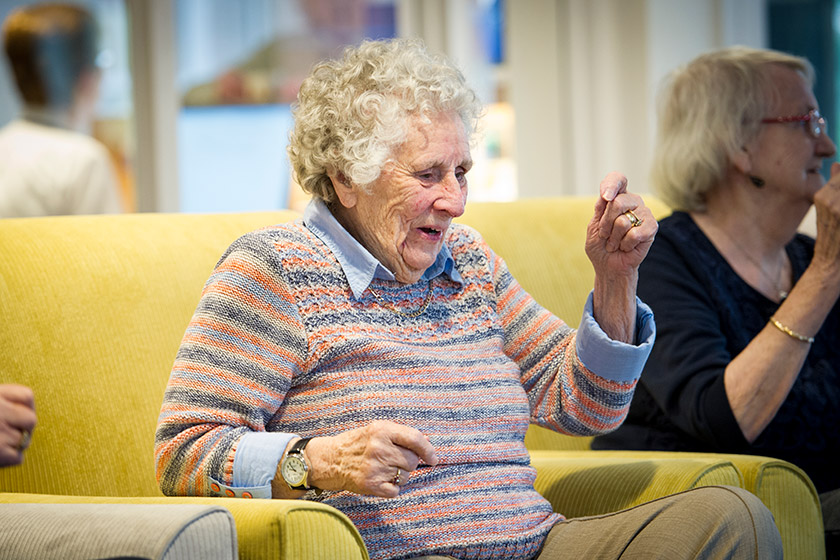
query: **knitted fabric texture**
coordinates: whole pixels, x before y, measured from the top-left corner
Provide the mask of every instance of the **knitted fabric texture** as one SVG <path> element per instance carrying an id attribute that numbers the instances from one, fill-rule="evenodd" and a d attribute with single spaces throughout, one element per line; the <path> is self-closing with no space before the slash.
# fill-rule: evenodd
<path id="1" fill-rule="evenodd" d="M 230 484 L 237 440 L 248 431 L 277 431 L 312 437 L 332 435 L 383 419 L 410 425 L 428 436 L 440 461 L 436 467 L 422 465 L 412 473 L 397 499 L 385 499 L 344 492 L 327 492 L 316 498 L 343 511 L 357 526 L 373 560 L 439 554 L 468 558 L 527 558 L 536 555 L 550 527 L 563 519 L 533 488 L 535 476 L 523 438 L 530 421 L 568 434 L 589 435 L 613 430 L 624 418 L 635 386 L 603 379 L 584 368 L 575 352 L 575 330 L 536 304 L 474 230 L 452 224 L 446 240 L 464 285 L 443 276 L 409 285 L 374 279 L 373 288 L 396 308 L 412 311 L 423 305 L 429 285 L 433 291 L 427 310 L 416 318 L 398 314 L 380 304 L 368 290 L 356 301 L 337 259 L 300 221 L 259 230 L 243 236 L 228 249 L 209 278 L 176 359 L 163 405 L 156 438 L 157 473 L 162 490 L 169 495 L 209 495 L 211 478 Z"/>

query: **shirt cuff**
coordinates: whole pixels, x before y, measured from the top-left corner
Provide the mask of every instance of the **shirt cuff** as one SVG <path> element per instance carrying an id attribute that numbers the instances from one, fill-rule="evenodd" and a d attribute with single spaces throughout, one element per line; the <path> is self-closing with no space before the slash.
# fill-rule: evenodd
<path id="1" fill-rule="evenodd" d="M 234 497 L 257 498 L 271 498 L 271 481 L 275 476 L 278 465 L 288 444 L 297 435 L 288 433 L 268 432 L 251 432 L 243 435 L 237 445 L 234 459 L 232 484 L 228 486 L 216 480 L 211 480 L 211 489 L 216 495 Z"/>
<path id="2" fill-rule="evenodd" d="M 655 338 L 655 324 L 652 310 L 637 297 L 636 302 L 637 315 L 636 320 L 636 345 L 612 340 L 595 321 L 593 310 L 593 296 L 591 291 L 585 305 L 582 319 L 576 336 L 576 348 L 579 360 L 589 370 L 606 379 L 624 383 L 638 380 L 652 348 Z"/>

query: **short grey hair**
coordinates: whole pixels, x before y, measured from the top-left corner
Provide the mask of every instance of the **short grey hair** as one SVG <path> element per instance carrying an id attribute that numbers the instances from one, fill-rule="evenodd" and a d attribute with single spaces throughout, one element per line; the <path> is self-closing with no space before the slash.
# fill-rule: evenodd
<path id="1" fill-rule="evenodd" d="M 654 151 L 651 179 L 655 193 L 674 210 L 701 211 L 705 209 L 707 193 L 723 179 L 733 155 L 757 135 L 762 118 L 766 117 L 779 92 L 768 70 L 771 65 L 780 65 L 799 72 L 812 87 L 815 77 L 814 68 L 807 59 L 772 50 L 734 46 L 704 54 L 672 72 L 665 81 L 659 97 L 658 139 Z"/>
<path id="2" fill-rule="evenodd" d="M 414 39 L 395 39 L 376 41 L 366 41 L 356 47 L 347 48 L 340 59 L 318 63 L 302 84 L 293 111 L 295 124 L 290 136 L 288 151 L 296 179 L 304 191 L 329 203 L 336 196 L 328 174 L 342 174 L 354 185 L 364 187 L 376 180 L 395 148 L 406 140 L 408 118 L 418 115 L 427 117 L 441 112 L 454 112 L 460 116 L 469 137 L 474 132 L 482 110 L 482 105 L 460 71 L 446 58 L 428 52 L 421 41 Z"/>

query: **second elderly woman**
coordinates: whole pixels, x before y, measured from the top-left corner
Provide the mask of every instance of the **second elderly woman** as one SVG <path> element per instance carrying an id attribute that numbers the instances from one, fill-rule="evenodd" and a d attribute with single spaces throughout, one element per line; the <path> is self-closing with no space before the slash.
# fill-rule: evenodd
<path id="1" fill-rule="evenodd" d="M 840 450 L 840 305 L 840 165 L 833 163 L 828 183 L 821 175 L 822 164 L 836 152 L 812 89 L 815 74 L 808 60 L 771 50 L 732 47 L 704 54 L 673 73 L 664 91 L 653 176 L 655 189 L 676 212 L 661 222 L 660 233 L 640 271 L 639 293 L 654 309 L 659 329 L 657 342 L 647 363 L 625 424 L 613 434 L 596 438 L 595 447 L 746 453 L 780 458 L 798 465 L 808 474 L 821 494 L 829 550 L 839 554 L 840 468 L 831 460 Z M 812 204 L 817 208 L 817 241 L 796 231 Z"/>
<path id="2" fill-rule="evenodd" d="M 289 149 L 297 179 L 313 199 L 300 220 L 255 231 L 237 240 L 223 256 L 208 281 L 174 364 L 159 421 L 156 443 L 157 474 L 164 493 L 314 499 L 338 508 L 354 521 L 373 560 L 438 556 L 482 559 L 664 557 L 777 558 L 781 541 L 768 511 L 753 495 L 735 488 L 705 488 L 615 514 L 567 522 L 534 489 L 535 476 L 523 438 L 531 421 L 570 434 L 604 433 L 621 423 L 654 337 L 653 317 L 635 295 L 637 270 L 658 227 L 641 198 L 626 191 L 626 179 L 615 173 L 603 181 L 585 245 L 595 270 L 595 282 L 579 331 L 571 328 L 532 300 L 475 230 L 451 222 L 464 212 L 471 159 L 470 138 L 482 106 L 457 69 L 413 40 L 375 41 L 347 50 L 342 59 L 318 64 L 301 87 Z"/>

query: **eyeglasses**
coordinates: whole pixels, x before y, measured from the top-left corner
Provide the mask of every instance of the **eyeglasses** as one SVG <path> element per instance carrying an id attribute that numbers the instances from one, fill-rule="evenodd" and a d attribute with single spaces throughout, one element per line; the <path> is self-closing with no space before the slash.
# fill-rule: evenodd
<path id="1" fill-rule="evenodd" d="M 794 116 L 768 118 L 762 119 L 761 123 L 772 124 L 798 122 L 808 123 L 806 129 L 811 136 L 816 139 L 822 135 L 827 133 L 828 124 L 824 117 L 820 115 L 819 110 L 813 109 L 806 114 Z"/>

